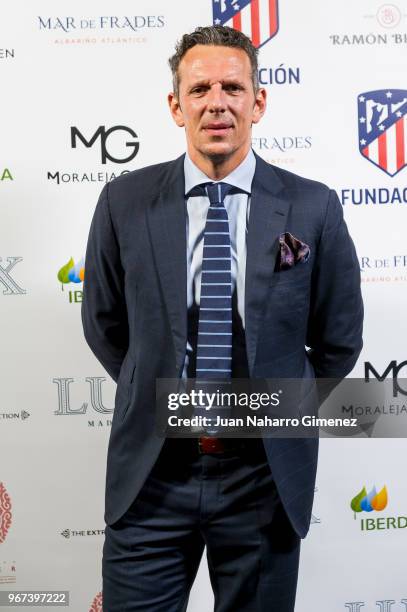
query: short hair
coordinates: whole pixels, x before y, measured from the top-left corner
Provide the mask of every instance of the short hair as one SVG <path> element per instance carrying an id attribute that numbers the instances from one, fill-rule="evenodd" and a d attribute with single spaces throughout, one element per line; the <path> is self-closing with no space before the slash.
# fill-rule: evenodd
<path id="1" fill-rule="evenodd" d="M 248 55 L 251 66 L 251 76 L 254 90 L 256 93 L 259 87 L 258 76 L 258 51 L 247 36 L 241 32 L 230 27 L 218 25 L 198 27 L 190 34 L 184 34 L 180 40 L 176 43 L 175 50 L 175 54 L 168 59 L 172 73 L 174 94 L 178 97 L 179 93 L 179 78 L 178 69 L 181 61 L 187 51 L 196 45 L 208 45 L 229 47 L 242 49 Z"/>

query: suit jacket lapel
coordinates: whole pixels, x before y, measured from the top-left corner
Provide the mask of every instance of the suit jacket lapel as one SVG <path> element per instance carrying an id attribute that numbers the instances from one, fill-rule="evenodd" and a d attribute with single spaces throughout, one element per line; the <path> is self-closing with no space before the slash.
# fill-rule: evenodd
<path id="1" fill-rule="evenodd" d="M 247 255 L 245 281 L 245 325 L 246 347 L 250 373 L 252 374 L 255 362 L 256 351 L 259 329 L 265 305 L 268 295 L 269 286 L 274 270 L 279 247 L 279 234 L 284 233 L 291 204 L 283 190 L 284 185 L 276 171 L 256 154 L 256 168 L 252 188 L 247 243 Z"/>
<path id="2" fill-rule="evenodd" d="M 170 321 L 176 356 L 176 369 L 179 374 L 184 362 L 187 337 L 187 265 L 186 220 L 186 209 L 184 193 L 185 187 L 183 164 L 184 160 L 184 154 L 171 164 L 168 170 L 168 178 L 163 183 L 163 187 L 158 199 L 148 210 L 149 225 L 153 248 L 153 252 Z"/>

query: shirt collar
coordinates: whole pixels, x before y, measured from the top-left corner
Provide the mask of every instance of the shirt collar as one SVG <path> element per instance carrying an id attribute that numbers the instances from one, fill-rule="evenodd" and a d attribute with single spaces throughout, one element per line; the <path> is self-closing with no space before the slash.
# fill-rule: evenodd
<path id="1" fill-rule="evenodd" d="M 251 194 L 251 186 L 255 172 L 256 160 L 251 148 L 244 160 L 230 173 L 226 177 L 222 179 L 222 181 L 230 184 L 247 193 Z M 194 187 L 205 182 L 220 182 L 218 181 L 213 181 L 193 163 L 187 152 L 184 160 L 185 194 L 186 194 Z"/>

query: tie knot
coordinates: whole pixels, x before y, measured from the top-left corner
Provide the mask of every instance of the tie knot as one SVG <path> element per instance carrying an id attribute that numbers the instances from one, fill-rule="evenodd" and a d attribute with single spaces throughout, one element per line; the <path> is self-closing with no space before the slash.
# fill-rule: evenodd
<path id="1" fill-rule="evenodd" d="M 210 201 L 211 205 L 218 205 L 224 202 L 224 199 L 229 192 L 233 189 L 233 185 L 227 183 L 221 182 L 213 183 L 207 184 L 205 188 Z"/>
<path id="2" fill-rule="evenodd" d="M 186 193 L 186 197 L 206 196 L 209 198 L 211 205 L 217 205 L 221 204 L 228 193 L 244 193 L 243 190 L 230 184 L 224 182 L 212 183 L 206 182 L 208 183 L 202 183 L 195 186 Z"/>

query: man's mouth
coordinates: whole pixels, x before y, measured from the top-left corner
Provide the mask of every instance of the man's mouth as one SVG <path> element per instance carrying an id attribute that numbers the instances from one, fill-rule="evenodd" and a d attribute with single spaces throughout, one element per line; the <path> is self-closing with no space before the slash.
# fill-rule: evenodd
<path id="1" fill-rule="evenodd" d="M 203 129 L 208 133 L 212 134 L 213 135 L 221 135 L 226 134 L 229 130 L 233 128 L 233 124 L 226 122 L 213 122 L 206 124 Z"/>

